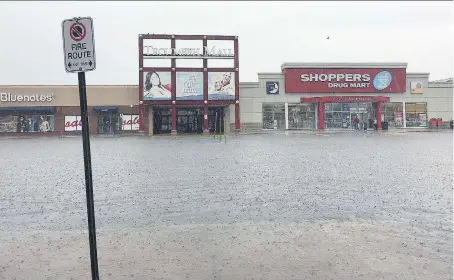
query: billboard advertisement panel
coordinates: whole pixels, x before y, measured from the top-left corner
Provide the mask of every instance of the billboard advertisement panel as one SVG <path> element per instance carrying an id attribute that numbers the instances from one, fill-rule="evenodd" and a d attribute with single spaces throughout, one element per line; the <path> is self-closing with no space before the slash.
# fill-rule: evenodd
<path id="1" fill-rule="evenodd" d="M 176 72 L 176 100 L 203 100 L 203 72 Z"/>
<path id="2" fill-rule="evenodd" d="M 143 96 L 143 100 L 147 101 L 156 100 L 171 100 L 171 92 L 172 88 L 171 81 L 171 72 L 159 72 L 153 71 L 151 72 L 146 72 L 142 75 L 144 75 Z"/>
<path id="3" fill-rule="evenodd" d="M 208 72 L 208 100 L 235 100 L 235 72 Z"/>
<path id="4" fill-rule="evenodd" d="M 285 78 L 285 89 L 286 93 L 404 93 L 406 90 L 406 68 L 401 68 L 384 69 L 378 68 L 360 68 L 356 69 L 350 68 L 343 69 L 335 68 L 290 68 L 284 70 Z"/>

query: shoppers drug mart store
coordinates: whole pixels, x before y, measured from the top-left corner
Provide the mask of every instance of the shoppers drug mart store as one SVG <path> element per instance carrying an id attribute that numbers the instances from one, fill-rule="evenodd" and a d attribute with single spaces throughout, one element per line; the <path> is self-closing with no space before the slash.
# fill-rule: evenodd
<path id="1" fill-rule="evenodd" d="M 391 128 L 427 128 L 431 118 L 442 118 L 445 123 L 452 119 L 453 109 L 452 80 L 429 82 L 429 73 L 406 73 L 407 63 L 287 63 L 282 65 L 282 73 L 258 73 L 258 82 L 240 84 L 241 131 L 276 130 L 334 129 L 353 129 L 352 121 L 355 116 L 359 118 L 361 123 L 361 128 L 372 129 L 375 119 L 380 130 L 383 121 Z"/>

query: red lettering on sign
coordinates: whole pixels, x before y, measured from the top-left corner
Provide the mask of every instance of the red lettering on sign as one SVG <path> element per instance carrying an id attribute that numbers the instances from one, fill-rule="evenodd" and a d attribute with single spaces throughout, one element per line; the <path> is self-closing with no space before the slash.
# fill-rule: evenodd
<path id="1" fill-rule="evenodd" d="M 123 126 L 128 125 L 140 124 L 139 123 L 139 117 L 135 117 L 133 120 L 129 119 L 125 120 L 127 119 L 123 119 L 122 124 Z"/>
<path id="2" fill-rule="evenodd" d="M 65 124 L 65 127 L 75 127 L 82 126 L 82 124 L 81 120 L 77 121 L 67 122 Z"/>

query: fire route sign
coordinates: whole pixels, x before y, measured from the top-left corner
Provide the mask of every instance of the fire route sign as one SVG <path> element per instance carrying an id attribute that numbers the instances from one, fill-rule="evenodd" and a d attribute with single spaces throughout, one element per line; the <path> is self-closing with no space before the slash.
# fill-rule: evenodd
<path id="1" fill-rule="evenodd" d="M 93 21 L 91 17 L 79 18 L 67 19 L 62 22 L 62 30 L 64 53 L 65 70 L 70 73 L 79 72 L 85 72 L 95 70 L 96 66 L 95 49 L 94 42 Z"/>

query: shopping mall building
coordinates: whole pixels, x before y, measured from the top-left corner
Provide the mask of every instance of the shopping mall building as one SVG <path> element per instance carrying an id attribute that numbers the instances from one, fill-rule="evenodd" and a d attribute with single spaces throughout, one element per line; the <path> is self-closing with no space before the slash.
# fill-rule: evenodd
<path id="1" fill-rule="evenodd" d="M 139 35 L 139 72 L 137 85 L 123 85 L 87 86 L 90 134 L 141 134 L 148 135 L 226 132 L 258 132 L 266 130 L 303 130 L 330 129 L 345 130 L 354 129 L 353 119 L 360 120 L 360 129 L 367 128 L 371 130 L 375 119 L 379 130 L 387 125 L 390 129 L 403 128 L 427 128 L 434 125 L 433 119 L 443 119 L 437 124 L 445 126 L 453 117 L 453 79 L 429 81 L 429 73 L 407 73 L 407 63 L 284 63 L 278 73 L 258 73 L 258 81 L 239 83 L 238 37 L 221 36 L 223 40 L 233 40 L 234 51 L 214 54 L 214 48 L 210 48 L 211 55 L 234 60 L 232 68 L 209 68 L 205 59 L 202 68 L 179 68 L 175 66 L 176 53 L 189 51 L 175 49 L 175 39 L 201 39 L 205 48 L 211 36 L 184 36 L 158 35 L 171 41 L 171 48 L 158 50 L 156 56 L 168 56 L 171 61 L 170 67 L 144 67 L 145 55 L 140 41 L 146 36 Z M 29 86 L 12 85 L 0 87 L 0 135 L 76 135 L 81 133 L 78 87 L 74 85 L 62 86 Z"/>

